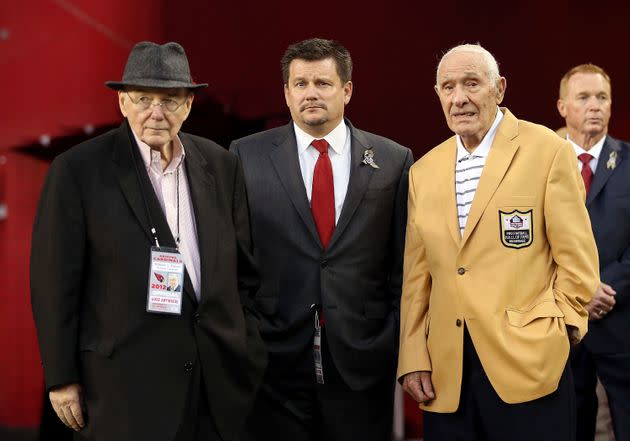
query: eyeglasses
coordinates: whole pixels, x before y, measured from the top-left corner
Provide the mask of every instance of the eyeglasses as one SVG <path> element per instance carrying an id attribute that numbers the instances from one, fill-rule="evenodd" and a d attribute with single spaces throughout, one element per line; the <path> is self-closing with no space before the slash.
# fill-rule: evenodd
<path id="1" fill-rule="evenodd" d="M 167 111 L 172 113 L 178 110 L 186 101 L 181 102 L 181 103 L 173 99 L 169 98 L 163 99 L 156 103 L 153 102 L 154 98 L 147 96 L 141 96 L 135 100 L 131 97 L 128 92 L 125 92 L 128 96 L 132 103 L 138 107 L 142 110 L 146 110 L 150 108 L 154 105 L 160 106 L 163 111 Z"/>

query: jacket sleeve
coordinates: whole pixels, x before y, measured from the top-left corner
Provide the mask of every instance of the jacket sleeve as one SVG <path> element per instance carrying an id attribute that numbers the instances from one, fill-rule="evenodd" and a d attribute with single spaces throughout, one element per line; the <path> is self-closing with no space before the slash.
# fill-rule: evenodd
<path id="1" fill-rule="evenodd" d="M 56 159 L 51 166 L 40 197 L 33 229 L 30 268 L 30 277 L 32 309 L 37 331 L 46 384 L 48 388 L 59 385 L 80 381 L 78 363 L 78 328 L 84 268 L 86 238 L 84 213 L 80 195 L 80 187 L 73 174 L 69 164 L 62 155 Z"/>
<path id="2" fill-rule="evenodd" d="M 588 314 L 584 307 L 588 303 L 599 284 L 598 256 L 589 218 L 584 202 L 585 198 L 584 185 L 578 170 L 576 157 L 570 145 L 562 140 L 562 145 L 558 150 L 553 160 L 547 180 L 544 206 L 546 233 L 551 247 L 552 257 L 557 265 L 557 269 L 553 289 L 557 305 L 564 314 L 565 324 L 579 329 L 579 338 L 583 338 L 587 331 Z"/>
<path id="3" fill-rule="evenodd" d="M 413 161 L 412 153 L 407 148 L 407 153 L 405 157 L 401 175 L 400 176 L 396 196 L 392 223 L 391 252 L 391 264 L 389 274 L 389 289 L 397 325 L 400 321 L 400 303 L 402 283 L 403 263 L 403 257 L 405 242 L 405 228 L 407 216 L 408 187 L 409 177 L 409 169 Z"/>
<path id="4" fill-rule="evenodd" d="M 254 299 L 259 287 L 259 275 L 253 257 L 249 214 L 245 183 L 241 163 L 236 155 L 233 205 L 232 209 L 238 249 L 238 286 L 241 302 L 245 310 L 258 317 L 257 313 L 254 306 Z"/>
<path id="5" fill-rule="evenodd" d="M 421 190 L 414 182 L 414 174 L 417 170 L 412 166 L 409 179 L 408 216 L 405 243 L 402 296 L 401 301 L 400 346 L 397 376 L 399 380 L 408 373 L 416 371 L 428 371 L 432 370 L 427 344 L 426 332 L 428 317 L 428 309 L 432 283 L 424 245 L 417 221 L 422 215 L 418 203 L 418 196 Z"/>
<path id="6" fill-rule="evenodd" d="M 617 302 L 630 302 L 630 275 L 630 248 L 627 247 L 619 259 L 610 263 L 601 269 L 601 281 L 610 285 L 617 292 L 616 299 Z"/>

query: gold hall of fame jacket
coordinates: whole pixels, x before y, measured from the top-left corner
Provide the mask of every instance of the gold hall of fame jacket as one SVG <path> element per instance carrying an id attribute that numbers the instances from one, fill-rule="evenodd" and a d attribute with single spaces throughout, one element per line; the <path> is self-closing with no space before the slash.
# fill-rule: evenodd
<path id="1" fill-rule="evenodd" d="M 599 284 L 597 251 L 584 201 L 585 192 L 574 152 L 569 143 L 545 127 L 517 119 L 504 107 L 504 117 L 499 126 L 480 180 L 462 238 L 458 223 L 455 190 L 456 139 L 452 137 L 429 152 L 413 165 L 410 171 L 408 217 L 404 264 L 404 277 L 401 307 L 401 333 L 398 378 L 415 371 L 431 371 L 436 398 L 420 407 L 430 411 L 448 413 L 458 409 L 462 378 L 464 324 L 468 330 L 486 374 L 499 397 L 508 404 L 530 401 L 555 391 L 567 360 L 570 346 L 566 326 L 576 327 L 581 338 L 587 331 L 587 313 L 585 308 Z"/>

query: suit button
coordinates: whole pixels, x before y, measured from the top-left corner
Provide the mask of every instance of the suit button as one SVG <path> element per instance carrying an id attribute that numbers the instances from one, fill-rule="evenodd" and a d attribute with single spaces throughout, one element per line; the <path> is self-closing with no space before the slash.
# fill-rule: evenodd
<path id="1" fill-rule="evenodd" d="M 460 267 L 459 269 L 458 267 L 457 273 L 460 275 L 464 275 L 466 271 L 466 269 L 462 267 Z"/>
<path id="2" fill-rule="evenodd" d="M 459 319 L 456 320 L 456 325 L 457 327 L 461 327 L 462 325 L 462 321 Z"/>
<path id="3" fill-rule="evenodd" d="M 201 320 L 200 319 L 200 315 L 197 313 L 195 313 L 193 317 L 195 322 L 195 323 L 199 324 Z"/>
<path id="4" fill-rule="evenodd" d="M 186 362 L 184 365 L 185 371 L 187 372 L 191 372 L 193 369 L 193 363 L 191 362 Z"/>
<path id="5" fill-rule="evenodd" d="M 322 259 L 320 263 L 322 268 L 326 268 L 328 265 L 328 261 L 326 259 Z"/>

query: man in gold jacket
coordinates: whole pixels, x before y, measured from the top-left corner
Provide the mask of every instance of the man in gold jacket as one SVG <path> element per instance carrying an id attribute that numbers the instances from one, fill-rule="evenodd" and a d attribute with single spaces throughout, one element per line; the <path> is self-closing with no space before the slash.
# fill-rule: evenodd
<path id="1" fill-rule="evenodd" d="M 425 441 L 565 441 L 575 438 L 575 410 L 573 384 L 567 364 L 570 343 L 576 343 L 586 334 L 588 316 L 584 307 L 599 284 L 597 252 L 584 202 L 584 187 L 571 146 L 547 128 L 518 119 L 505 108 L 499 108 L 506 89 L 506 79 L 500 76 L 495 58 L 479 45 L 460 45 L 445 53 L 438 66 L 435 87 L 449 127 L 456 135 L 431 150 L 411 168 L 401 316 L 401 334 L 398 376 L 405 390 L 415 398 L 425 412 Z"/>

